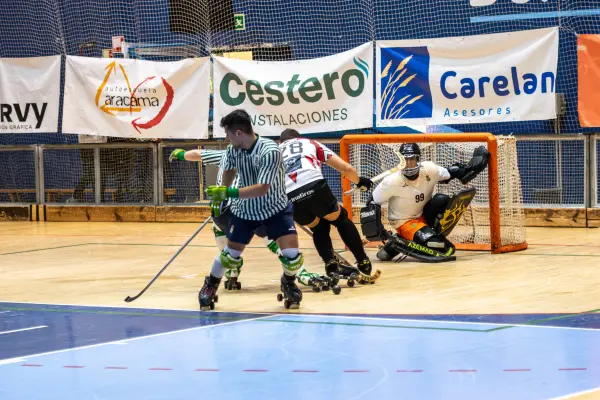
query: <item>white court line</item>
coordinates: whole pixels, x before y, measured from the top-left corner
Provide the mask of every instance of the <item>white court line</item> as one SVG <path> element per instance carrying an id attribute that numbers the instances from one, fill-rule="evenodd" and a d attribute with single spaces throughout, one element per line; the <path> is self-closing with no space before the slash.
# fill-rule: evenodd
<path id="1" fill-rule="evenodd" d="M 110 344 L 123 345 L 132 341 L 168 335 L 178 333 L 197 330 L 205 329 L 214 327 L 234 324 L 239 323 L 248 322 L 271 317 L 271 315 L 266 316 L 223 323 L 183 329 L 174 331 L 165 332 L 128 339 L 122 339 L 90 345 L 66 349 L 57 350 L 48 352 L 29 355 L 24 355 L 20 357 L 26 360 L 35 357 L 60 353 L 91 348 L 98 347 Z M 1 364 L 4 360 L 0 360 Z"/>
<path id="2" fill-rule="evenodd" d="M 11 358 L 13 359 L 8 359 L 2 360 L 0 361 L 0 365 L 2 365 L 21 362 L 27 361 L 23 358 Z"/>
<path id="3" fill-rule="evenodd" d="M 286 313 L 284 314 L 278 313 L 258 312 L 250 311 L 216 311 L 216 313 L 249 314 L 272 316 L 282 316 L 286 317 L 293 316 L 309 317 L 330 318 L 355 319 L 367 319 L 372 320 L 418 322 L 421 323 L 425 322 L 443 324 L 462 324 L 487 325 L 501 327 L 527 327 L 547 329 L 564 329 L 573 330 L 596 331 L 600 332 L 600 329 L 571 327 L 553 326 L 505 323 L 477 322 L 442 320 L 416 319 L 394 318 L 363 315 L 358 315 L 354 316 L 350 315 L 320 314 L 300 313 Z M 171 311 L 181 311 L 193 313 L 198 311 L 187 309 L 149 308 L 133 308 L 103 305 L 88 305 L 55 303 L 40 303 L 9 301 L 0 301 L 0 303 L 4 302 L 18 304 L 25 304 L 55 306 L 63 306 L 91 308 L 114 308 L 124 310 L 148 310 Z M 574 313 L 570 316 L 586 315 L 585 312 L 581 313 Z M 592 314 L 598 314 L 600 317 L 600 313 L 589 313 Z M 509 315 L 519 315 L 517 314 L 506 314 Z M 463 316 L 469 314 L 459 314 Z"/>
<path id="4" fill-rule="evenodd" d="M 13 330 L 7 331 L 0 331 L 0 335 L 14 333 L 19 332 L 32 330 L 39 329 L 47 328 L 48 327 L 44 325 L 42 326 L 38 326 L 20 329 Z"/>
<path id="5" fill-rule="evenodd" d="M 586 390 L 559 397 L 557 397 L 550 400 L 563 400 L 570 399 L 587 394 L 593 393 L 600 390 L 600 386 L 595 388 Z"/>
<path id="6" fill-rule="evenodd" d="M 283 316 L 287 317 L 294 316 L 308 317 L 331 318 L 354 319 L 365 319 L 380 320 L 402 322 L 402 321 L 409 322 L 427 323 L 450 324 L 462 324 L 485 325 L 504 327 L 527 327 L 547 329 L 562 329 L 581 330 L 596 331 L 600 332 L 600 329 L 590 328 L 565 327 L 557 326 L 532 325 L 524 324 L 512 324 L 508 323 L 504 324 L 484 322 L 453 321 L 443 320 L 415 319 L 393 318 L 362 316 L 345 316 L 330 314 L 331 315 L 323 314 L 276 314 L 272 316 Z M 574 318 L 577 314 L 573 314 Z"/>

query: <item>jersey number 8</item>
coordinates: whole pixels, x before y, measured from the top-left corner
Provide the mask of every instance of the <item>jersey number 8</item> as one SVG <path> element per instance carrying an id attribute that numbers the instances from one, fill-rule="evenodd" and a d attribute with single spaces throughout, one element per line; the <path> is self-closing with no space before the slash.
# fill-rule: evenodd
<path id="1" fill-rule="evenodd" d="M 293 154 L 301 154 L 303 151 L 303 147 L 301 142 L 295 142 L 290 145 L 290 153 Z"/>
<path id="2" fill-rule="evenodd" d="M 420 194 L 415 196 L 415 202 L 417 203 L 421 201 L 424 201 L 424 194 L 422 193 Z"/>

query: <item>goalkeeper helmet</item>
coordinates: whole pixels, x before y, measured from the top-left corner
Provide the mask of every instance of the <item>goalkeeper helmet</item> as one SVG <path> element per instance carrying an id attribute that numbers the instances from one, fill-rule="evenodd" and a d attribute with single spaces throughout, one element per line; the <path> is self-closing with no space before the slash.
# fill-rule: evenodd
<path id="1" fill-rule="evenodd" d="M 399 152 L 403 155 L 407 162 L 407 166 L 402 170 L 404 176 L 409 179 L 413 180 L 417 178 L 419 174 L 420 164 L 420 158 L 421 152 L 419 146 L 415 143 L 405 143 L 400 146 Z M 409 160 L 415 160 L 415 163 L 410 163 Z M 411 164 L 409 167 L 409 163 Z"/>

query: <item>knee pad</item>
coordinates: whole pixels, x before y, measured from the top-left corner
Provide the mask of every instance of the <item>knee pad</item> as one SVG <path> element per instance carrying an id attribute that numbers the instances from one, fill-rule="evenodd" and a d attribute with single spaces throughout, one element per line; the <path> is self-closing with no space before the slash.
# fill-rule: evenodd
<path id="1" fill-rule="evenodd" d="M 299 252 L 297 248 L 289 248 L 281 250 L 282 256 L 279 257 L 281 262 L 284 269 L 284 273 L 288 275 L 294 275 L 303 267 L 304 261 L 303 254 Z"/>
<path id="2" fill-rule="evenodd" d="M 218 248 L 221 252 L 224 250 L 227 244 L 227 240 L 226 236 L 215 236 L 215 241 Z"/>
<path id="3" fill-rule="evenodd" d="M 427 225 L 434 227 L 436 226 L 436 220 L 442 217 L 447 207 L 451 200 L 450 196 L 443 194 L 435 194 L 432 198 L 424 207 L 423 212 Z"/>
<path id="4" fill-rule="evenodd" d="M 227 239 L 225 233 L 218 228 L 214 223 L 213 225 L 213 231 L 215 239 L 216 244 L 218 248 L 221 252 L 224 250 L 227 243 Z"/>
<path id="5" fill-rule="evenodd" d="M 349 221 L 347 212 L 344 207 L 340 207 L 341 209 L 340 214 L 336 220 L 334 221 L 329 221 L 331 225 L 335 226 L 336 228 L 342 225 L 347 221 Z"/>
<path id="6" fill-rule="evenodd" d="M 234 251 L 227 247 L 219 254 L 219 259 L 223 268 L 227 270 L 240 269 L 243 265 L 243 259 L 240 252 Z M 237 258 L 231 253 L 236 254 L 236 253 L 240 254 Z"/>

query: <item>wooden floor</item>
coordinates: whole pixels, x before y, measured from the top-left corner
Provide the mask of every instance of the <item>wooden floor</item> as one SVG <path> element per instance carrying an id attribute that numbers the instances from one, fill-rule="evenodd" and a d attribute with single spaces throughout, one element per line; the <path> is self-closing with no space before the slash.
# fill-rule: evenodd
<path id="1" fill-rule="evenodd" d="M 139 300 L 129 304 L 122 301 L 126 296 L 136 294 L 172 256 L 197 228 L 198 224 L 168 223 L 74 223 L 0 222 L 0 301 L 177 309 L 197 309 L 197 293 L 217 251 L 209 226 L 186 248 L 157 281 Z M 529 228 L 528 234 L 529 249 L 519 253 L 492 255 L 486 252 L 458 252 L 456 262 L 433 265 L 410 261 L 397 264 L 375 262 L 375 266 L 384 272 L 377 284 L 352 288 L 342 285 L 342 293 L 336 297 L 331 292 L 313 293 L 307 287 L 301 307 L 297 312 L 319 313 L 405 314 L 468 314 L 581 312 L 600 308 L 600 230 L 581 228 Z M 281 273 L 280 262 L 264 246 L 261 240 L 254 240 L 244 255 L 244 268 L 241 278 L 243 289 L 238 292 L 228 292 L 221 287 L 217 310 L 225 311 L 284 312 L 282 304 L 276 301 Z M 322 265 L 309 237 L 301 232 L 301 247 L 309 271 L 322 271 Z M 344 248 L 337 238 L 334 243 L 337 249 Z M 368 252 L 374 260 L 374 250 Z"/>

